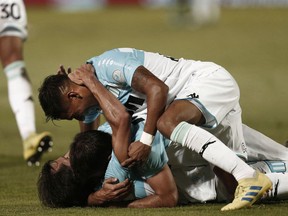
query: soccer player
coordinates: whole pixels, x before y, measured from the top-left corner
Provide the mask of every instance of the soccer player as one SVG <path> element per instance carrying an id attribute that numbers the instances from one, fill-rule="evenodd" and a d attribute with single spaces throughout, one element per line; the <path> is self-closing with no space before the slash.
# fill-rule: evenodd
<path id="1" fill-rule="evenodd" d="M 145 166 L 137 167 L 130 170 L 121 166 L 114 154 L 108 164 L 109 157 L 111 152 L 111 137 L 106 133 L 91 130 L 77 134 L 74 139 L 69 152 L 70 157 L 59 158 L 52 162 L 47 162 L 44 166 L 39 179 L 38 188 L 40 200 L 47 206 L 54 207 L 83 206 L 106 206 L 151 207 L 171 207 L 164 198 L 168 196 L 157 196 L 159 200 L 140 205 L 136 202 L 143 202 L 142 198 L 150 199 L 159 185 L 163 186 L 167 184 L 167 178 L 160 177 L 158 184 L 151 187 L 139 174 L 145 173 L 144 169 L 148 167 L 153 167 L 153 159 L 162 165 L 159 153 L 163 156 L 163 150 L 165 145 L 169 144 L 169 140 L 165 139 L 158 131 L 153 142 L 153 154 L 147 162 Z M 221 181 L 223 177 L 218 178 L 214 171 L 216 170 L 196 154 L 192 155 L 190 150 L 172 142 L 167 149 L 170 167 L 179 192 L 179 204 L 197 203 L 210 201 L 215 202 L 227 202 L 233 195 L 235 187 L 231 187 L 231 182 L 234 183 L 235 179 L 228 178 L 224 178 L 224 186 Z M 260 161 L 256 160 L 249 163 L 253 168 L 266 174 L 273 183 L 273 188 L 265 195 L 265 199 L 278 200 L 283 200 L 288 198 L 288 186 L 287 161 L 276 160 L 272 161 L 266 160 Z M 138 131 L 138 136 L 143 128 L 143 121 L 132 126 L 133 130 L 132 134 Z M 273 148 L 266 144 L 268 152 L 260 152 L 264 158 L 270 157 L 268 151 Z M 116 184 L 109 184 L 110 177 L 117 178 L 120 183 Z M 109 125 L 105 124 L 100 127 L 101 130 L 110 132 Z M 127 183 L 127 176 L 133 183 L 133 190 L 129 190 L 129 186 Z M 107 189 L 108 186 L 115 187 L 115 189 Z M 284 146 L 284 149 L 279 149 L 287 152 L 288 150 Z M 151 169 L 149 175 L 156 171 Z M 104 174 L 106 169 L 105 179 L 103 184 Z M 51 176 L 51 169 L 54 173 Z M 149 181 L 153 184 L 153 179 Z M 128 205 L 124 201 L 129 201 Z M 134 202 L 135 199 L 141 199 Z M 219 169 L 217 173 L 219 176 Z"/>
<path id="2" fill-rule="evenodd" d="M 238 187 L 243 189 L 241 194 L 236 193 L 232 203 L 222 208 L 223 211 L 237 209 L 250 206 L 266 192 L 272 185 L 271 181 L 264 175 L 254 170 L 239 158 L 247 159 L 247 155 L 242 128 L 241 109 L 239 103 L 240 92 L 237 83 L 229 73 L 222 67 L 214 63 L 174 58 L 155 53 L 129 48 L 120 48 L 105 52 L 88 60 L 86 64 L 69 74 L 69 78 L 65 75 L 53 75 L 47 78 L 39 90 L 39 100 L 47 119 L 76 119 L 88 124 L 95 120 L 103 108 L 99 104 L 102 99 L 102 92 L 96 92 L 95 80 L 99 80 L 104 85 L 106 89 L 116 96 L 121 103 L 125 106 L 132 116 L 132 123 L 134 118 L 145 118 L 144 130 L 139 141 L 134 142 L 129 151 L 129 159 L 122 163 L 123 166 L 136 161 L 145 161 L 150 152 L 153 139 L 157 129 L 168 139 L 194 150 L 210 163 L 233 175 L 239 183 Z M 252 198 L 248 200 L 243 198 L 245 194 L 253 192 Z M 251 192 L 251 186 L 256 186 L 260 190 Z"/>
<path id="3" fill-rule="evenodd" d="M 218 202 L 226 202 L 232 199 L 237 185 L 235 180 L 232 176 L 227 174 L 210 164 L 194 152 L 174 142 L 170 143 L 169 140 L 163 138 L 157 133 L 157 144 L 165 146 L 168 157 L 168 164 L 171 170 L 179 192 L 179 204 L 195 203 L 211 201 Z M 261 172 L 268 176 L 273 183 L 273 187 L 265 197 L 274 200 L 282 200 L 288 198 L 288 176 L 287 171 L 288 159 L 287 155 L 288 149 L 281 145 L 272 146 L 267 143 L 262 147 L 266 147 L 266 150 L 259 150 L 257 159 L 254 154 L 248 156 L 253 160 L 247 162 L 252 168 Z M 98 151 L 93 147 L 93 142 L 83 134 L 78 136 L 78 140 L 71 145 L 70 158 L 74 163 L 73 170 L 89 166 L 90 173 L 93 173 L 93 164 L 83 160 L 89 149 L 91 155 Z M 134 181 L 135 193 L 140 193 L 148 195 L 153 194 L 153 190 L 138 177 L 138 181 Z M 121 169 L 120 165 L 114 164 L 115 169 L 109 170 L 108 166 L 105 176 L 106 178 L 113 176 L 119 179 L 120 182 L 123 181 L 123 172 L 116 169 Z M 281 159 L 275 158 L 271 158 L 270 151 L 275 153 L 275 149 L 280 152 L 286 153 L 286 158 Z M 98 129 L 111 133 L 106 124 Z M 143 130 L 143 122 L 137 123 L 137 130 Z M 248 152 L 252 152 L 253 147 L 259 145 L 254 142 L 250 150 L 249 144 L 247 147 Z M 81 149 L 87 149 L 84 153 L 79 156 Z M 94 194 L 90 194 L 91 201 Z M 90 137 L 96 136 L 91 133 Z M 97 199 L 95 199 L 96 205 L 98 204 Z M 98 200 L 100 196 L 96 194 Z M 93 201 L 88 204 L 93 205 Z M 72 156 L 77 154 L 77 157 Z M 250 198 L 248 195 L 246 198 Z"/>
<path id="4" fill-rule="evenodd" d="M 20 134 L 23 142 L 23 155 L 29 166 L 34 164 L 39 166 L 39 160 L 44 151 L 45 152 L 52 149 L 52 140 L 49 132 L 36 133 L 34 104 L 32 94 L 32 88 L 25 66 L 23 55 L 23 43 L 27 38 L 27 18 L 25 6 L 22 0 L 1 0 L 0 9 L 0 59 L 6 75 L 8 83 L 8 95 L 11 107 L 15 116 Z"/>

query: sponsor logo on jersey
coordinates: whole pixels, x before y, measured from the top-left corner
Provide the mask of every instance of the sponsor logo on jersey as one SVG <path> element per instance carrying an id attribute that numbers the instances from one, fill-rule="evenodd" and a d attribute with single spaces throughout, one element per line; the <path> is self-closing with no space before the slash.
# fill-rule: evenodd
<path id="1" fill-rule="evenodd" d="M 191 99 L 195 98 L 199 98 L 199 95 L 195 93 L 193 93 L 186 96 L 189 98 L 193 98 Z"/>

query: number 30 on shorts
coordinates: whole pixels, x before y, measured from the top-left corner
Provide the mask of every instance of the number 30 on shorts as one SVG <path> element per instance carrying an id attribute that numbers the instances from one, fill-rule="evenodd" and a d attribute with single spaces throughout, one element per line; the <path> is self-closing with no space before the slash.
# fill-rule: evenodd
<path id="1" fill-rule="evenodd" d="M 12 18 L 17 20 L 21 18 L 21 13 L 20 6 L 16 3 L 9 4 L 5 3 L 1 3 L 0 6 L 0 15 L 1 19 L 5 19 Z"/>

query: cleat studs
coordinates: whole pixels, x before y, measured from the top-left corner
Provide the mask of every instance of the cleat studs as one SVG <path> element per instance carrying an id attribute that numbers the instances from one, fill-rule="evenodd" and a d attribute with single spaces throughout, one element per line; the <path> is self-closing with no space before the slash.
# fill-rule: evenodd
<path id="1" fill-rule="evenodd" d="M 45 144 L 44 140 L 43 142 L 42 140 L 40 143 L 40 146 L 44 146 Z"/>
<path id="2" fill-rule="evenodd" d="M 52 148 L 50 148 L 52 147 L 48 148 L 48 152 L 52 152 Z"/>
<path id="3" fill-rule="evenodd" d="M 42 152 L 43 148 L 42 150 L 42 147 L 38 147 L 37 151 L 38 149 L 38 152 Z"/>
<path id="4" fill-rule="evenodd" d="M 52 146 L 53 146 L 53 141 L 49 141 L 49 145 Z"/>
<path id="5" fill-rule="evenodd" d="M 30 168 L 32 165 L 33 165 L 31 161 L 28 161 L 27 164 Z"/>
<path id="6" fill-rule="evenodd" d="M 40 162 L 38 161 L 36 161 L 35 164 L 35 166 L 40 166 Z"/>

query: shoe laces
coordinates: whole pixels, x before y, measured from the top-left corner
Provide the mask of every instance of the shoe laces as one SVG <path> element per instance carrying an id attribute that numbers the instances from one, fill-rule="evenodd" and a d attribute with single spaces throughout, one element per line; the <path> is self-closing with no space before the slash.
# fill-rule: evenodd
<path id="1" fill-rule="evenodd" d="M 237 198 L 244 196 L 242 195 L 246 193 L 246 188 L 248 188 L 242 185 L 238 185 L 235 191 L 235 195 L 234 193 L 235 199 L 239 199 Z"/>

